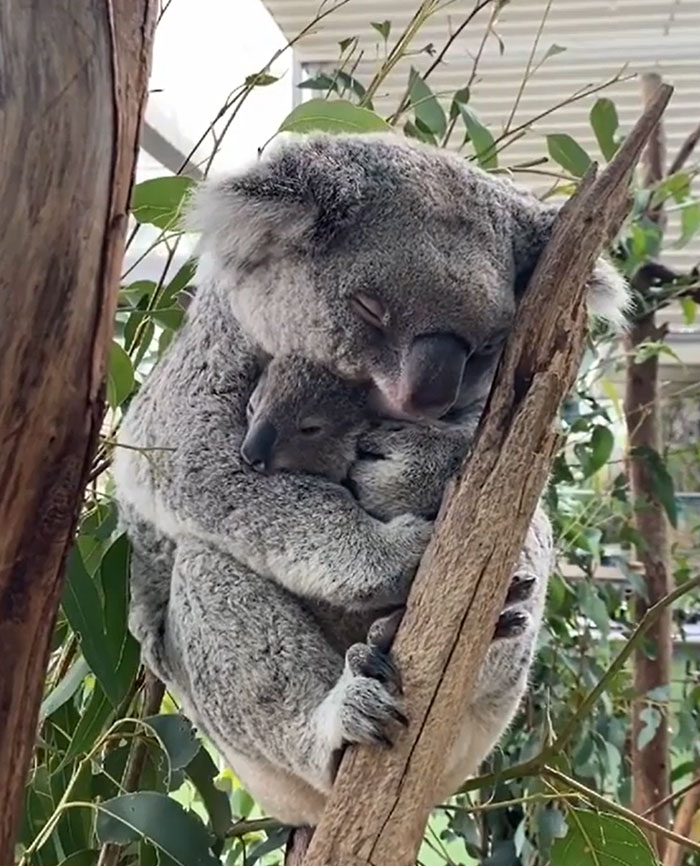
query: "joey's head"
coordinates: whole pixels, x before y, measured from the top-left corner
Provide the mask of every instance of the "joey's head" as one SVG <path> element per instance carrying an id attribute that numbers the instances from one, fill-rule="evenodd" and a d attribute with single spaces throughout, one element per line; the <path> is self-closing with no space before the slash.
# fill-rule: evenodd
<path id="1" fill-rule="evenodd" d="M 367 388 L 342 380 L 323 367 L 298 356 L 280 356 L 271 360 L 261 376 L 248 402 L 248 429 L 241 448 L 241 456 L 251 467 L 261 472 L 300 471 L 323 475 L 336 482 L 343 480 L 356 456 L 358 435 L 368 426 Z"/>
<path id="2" fill-rule="evenodd" d="M 442 417 L 453 407 L 479 406 L 488 393 L 502 345 L 513 324 L 518 298 L 550 233 L 556 210 L 500 177 L 489 175 L 454 155 L 391 135 L 311 136 L 287 141 L 244 173 L 203 187 L 195 199 L 189 224 L 201 233 L 202 265 L 229 299 L 232 311 L 249 337 L 271 356 L 294 353 L 323 364 L 343 378 L 373 384 L 373 401 L 387 414 L 416 419 Z M 611 267 L 601 264 L 591 282 L 591 301 L 598 312 L 620 320 L 627 296 L 624 283 Z"/>

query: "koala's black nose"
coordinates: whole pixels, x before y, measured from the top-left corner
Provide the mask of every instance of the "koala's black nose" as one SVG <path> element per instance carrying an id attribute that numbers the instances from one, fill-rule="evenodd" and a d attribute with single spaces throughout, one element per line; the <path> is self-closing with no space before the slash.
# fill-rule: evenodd
<path id="1" fill-rule="evenodd" d="M 241 447 L 241 455 L 244 461 L 256 471 L 265 472 L 270 468 L 275 443 L 278 435 L 275 426 L 267 420 L 260 420 L 251 425 L 245 437 Z"/>

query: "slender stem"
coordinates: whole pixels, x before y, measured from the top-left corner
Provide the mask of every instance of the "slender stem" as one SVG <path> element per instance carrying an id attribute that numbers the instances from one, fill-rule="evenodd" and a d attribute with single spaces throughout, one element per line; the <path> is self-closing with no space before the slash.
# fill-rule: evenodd
<path id="1" fill-rule="evenodd" d="M 664 798 L 650 807 L 641 814 L 645 817 L 685 794 L 689 791 L 700 785 L 700 775 L 686 785 L 677 790 L 672 792 Z"/>
<path id="2" fill-rule="evenodd" d="M 586 799 L 602 808 L 618 814 L 626 818 L 636 825 L 671 840 L 696 852 L 700 852 L 700 844 L 654 822 L 610 800 L 553 768 L 545 766 L 542 773 L 551 780 L 558 782 L 577 792 Z"/>
<path id="3" fill-rule="evenodd" d="M 630 637 L 594 688 L 590 691 L 550 748 L 553 754 L 559 753 L 569 741 L 575 732 L 581 719 L 591 710 L 610 683 L 613 677 L 622 669 L 636 647 L 641 641 L 647 631 L 658 619 L 663 611 L 684 595 L 700 586 L 700 575 L 678 587 L 673 591 L 662 598 L 646 612 L 632 633 Z"/>
<path id="4" fill-rule="evenodd" d="M 583 717 L 589 712 L 606 689 L 612 679 L 622 668 L 647 630 L 664 609 L 692 590 L 700 587 L 700 575 L 678 587 L 650 608 L 639 623 L 630 637 L 594 688 L 590 691 L 558 737 L 538 755 L 527 761 L 517 764 L 495 773 L 486 774 L 469 779 L 460 789 L 461 794 L 497 782 L 535 775 L 541 772 L 547 761 L 559 754 L 572 737 Z"/>
<path id="5" fill-rule="evenodd" d="M 504 134 L 508 134 L 512 122 L 519 106 L 523 93 L 531 75 L 532 63 L 552 4 L 552 0 L 547 0 L 531 50 L 516 97 L 504 129 Z"/>

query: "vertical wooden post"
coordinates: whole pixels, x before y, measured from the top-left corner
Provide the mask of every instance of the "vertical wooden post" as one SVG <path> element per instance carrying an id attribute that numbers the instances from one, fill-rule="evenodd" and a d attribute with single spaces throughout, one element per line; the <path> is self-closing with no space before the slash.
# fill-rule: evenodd
<path id="1" fill-rule="evenodd" d="M 3 228 L 0 239 L 0 656 L 5 662 L 0 689 L 0 866 L 14 863 L 14 844 L 42 692 L 50 638 L 60 597 L 64 564 L 103 413 L 103 379 L 115 308 L 130 194 L 146 95 L 157 0 L 73 0 L 69 3 L 38 0 L 5 0 L 0 6 L 0 196 L 3 209 Z"/>

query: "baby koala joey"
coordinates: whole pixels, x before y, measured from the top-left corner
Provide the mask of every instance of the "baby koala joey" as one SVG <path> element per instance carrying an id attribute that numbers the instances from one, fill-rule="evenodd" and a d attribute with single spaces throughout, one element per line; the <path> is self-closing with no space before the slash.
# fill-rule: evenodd
<path id="1" fill-rule="evenodd" d="M 241 447 L 241 455 L 247 464 L 257 471 L 272 474 L 282 470 L 322 475 L 337 483 L 346 479 L 351 465 L 356 458 L 358 437 L 371 425 L 367 386 L 343 380 L 322 366 L 297 355 L 274 357 L 263 372 L 249 400 L 247 407 L 248 428 Z"/>

